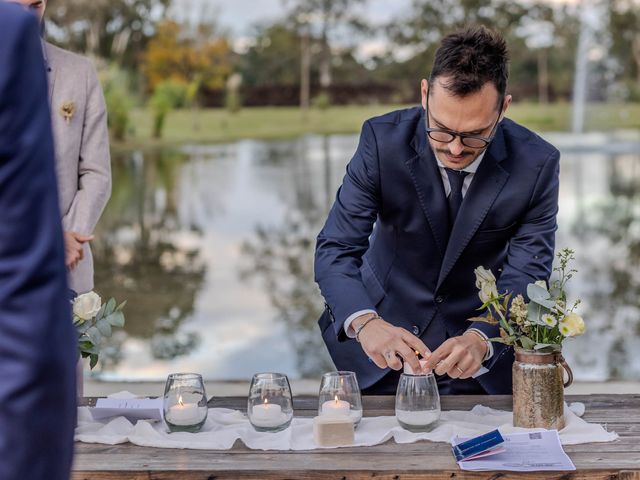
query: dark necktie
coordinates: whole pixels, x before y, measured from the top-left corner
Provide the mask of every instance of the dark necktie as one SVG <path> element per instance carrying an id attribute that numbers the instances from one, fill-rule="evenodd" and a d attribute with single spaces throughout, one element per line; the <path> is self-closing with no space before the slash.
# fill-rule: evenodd
<path id="1" fill-rule="evenodd" d="M 453 229 L 453 226 L 463 200 L 462 189 L 465 177 L 467 176 L 469 172 L 454 170 L 447 168 L 445 168 L 450 183 L 451 191 L 448 198 L 449 212 L 450 228 Z"/>

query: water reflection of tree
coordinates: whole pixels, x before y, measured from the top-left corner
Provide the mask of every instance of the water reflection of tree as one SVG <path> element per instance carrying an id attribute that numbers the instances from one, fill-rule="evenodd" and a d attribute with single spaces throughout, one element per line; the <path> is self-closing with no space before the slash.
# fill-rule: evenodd
<path id="1" fill-rule="evenodd" d="M 585 234 L 594 234 L 606 240 L 607 252 L 593 250 L 586 255 L 584 260 L 589 270 L 588 277 L 592 286 L 588 293 L 591 310 L 586 315 L 605 319 L 597 334 L 611 335 L 613 339 L 608 351 L 600 353 L 607 356 L 608 375 L 610 379 L 623 378 L 627 379 L 640 373 L 632 367 L 635 355 L 629 342 L 640 334 L 640 160 L 638 156 L 622 155 L 608 159 L 609 173 L 608 180 L 611 196 L 600 203 L 592 209 L 585 230 Z M 604 247 L 594 237 L 590 243 L 600 250 Z"/>
<path id="2" fill-rule="evenodd" d="M 304 377 L 314 377 L 334 367 L 328 355 L 317 326 L 317 320 L 322 312 L 323 302 L 313 276 L 313 260 L 316 236 L 327 215 L 326 191 L 321 198 L 316 198 L 317 190 L 314 186 L 313 174 L 307 153 L 308 145 L 302 139 L 298 145 L 297 160 L 292 171 L 293 177 L 294 199 L 282 224 L 272 229 L 258 225 L 255 230 L 255 239 L 243 243 L 243 251 L 251 265 L 242 271 L 243 278 L 258 277 L 264 284 L 264 288 L 273 306 L 278 312 L 278 320 L 284 322 L 289 340 L 296 354 L 300 374 Z M 329 140 L 326 136 L 323 140 L 323 175 L 328 176 L 330 172 Z M 330 180 L 325 178 L 322 185 L 323 189 L 329 190 Z"/>
<path id="3" fill-rule="evenodd" d="M 128 300 L 126 310 L 127 324 L 124 330 L 128 336 L 149 338 L 153 358 L 168 359 L 188 353 L 197 345 L 199 339 L 196 333 L 178 334 L 178 326 L 194 311 L 194 299 L 204 280 L 205 268 L 192 237 L 199 236 L 199 232 L 178 232 L 176 179 L 185 156 L 163 152 L 115 154 L 113 164 L 113 191 L 111 201 L 99 224 L 94 245 L 96 288 L 105 295 Z M 121 347 L 126 335 L 115 336 L 105 351 L 103 366 L 115 365 L 122 360 Z"/>

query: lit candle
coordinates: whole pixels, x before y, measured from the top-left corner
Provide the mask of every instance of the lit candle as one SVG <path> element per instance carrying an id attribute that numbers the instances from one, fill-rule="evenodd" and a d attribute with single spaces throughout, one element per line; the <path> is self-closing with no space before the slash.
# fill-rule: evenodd
<path id="1" fill-rule="evenodd" d="M 350 413 L 350 403 L 343 400 L 339 400 L 336 394 L 334 401 L 329 400 L 324 402 L 321 409 L 321 414 L 334 417 L 337 416 L 348 416 Z"/>
<path id="2" fill-rule="evenodd" d="M 197 403 L 184 403 L 181 396 L 179 396 L 178 403 L 170 408 L 169 409 L 166 420 L 174 425 L 184 426 L 189 425 L 195 425 L 201 421 L 201 417 Z"/>
<path id="3" fill-rule="evenodd" d="M 266 398 L 263 404 L 252 406 L 252 416 L 251 421 L 255 426 L 264 427 L 276 427 L 281 425 L 286 422 L 287 419 L 285 414 L 283 414 L 281 405 L 275 404 L 270 404 Z"/>

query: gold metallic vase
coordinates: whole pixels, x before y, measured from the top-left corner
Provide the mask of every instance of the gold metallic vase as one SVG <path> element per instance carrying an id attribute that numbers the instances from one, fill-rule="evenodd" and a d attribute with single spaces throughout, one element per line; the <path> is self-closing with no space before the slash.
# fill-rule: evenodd
<path id="1" fill-rule="evenodd" d="M 573 380 L 573 374 L 560 351 L 545 353 L 515 348 L 515 361 L 512 368 L 513 382 L 513 424 L 517 427 L 554 429 L 561 430 L 564 426 L 564 388 L 569 386 Z M 565 384 L 563 377 L 564 370 L 568 375 L 568 379 Z"/>

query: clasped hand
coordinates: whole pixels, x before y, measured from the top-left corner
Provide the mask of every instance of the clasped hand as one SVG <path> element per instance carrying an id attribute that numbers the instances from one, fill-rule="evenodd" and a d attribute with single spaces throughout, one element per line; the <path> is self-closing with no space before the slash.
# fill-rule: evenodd
<path id="1" fill-rule="evenodd" d="M 379 368 L 390 368 L 394 370 L 399 370 L 403 368 L 403 361 L 409 364 L 414 372 L 423 373 L 433 369 L 437 375 L 447 374 L 452 378 L 466 379 L 476 373 L 480 368 L 488 347 L 482 339 L 473 333 L 466 333 L 460 336 L 449 338 L 433 352 L 417 337 L 401 327 L 397 327 L 385 321 L 381 318 L 376 318 L 368 323 L 361 331 L 359 335 L 359 340 L 364 351 Z M 369 318 L 367 314 L 355 319 L 352 324 L 355 329 Z M 422 367 L 418 360 L 418 355 L 422 355 L 427 361 Z"/>

